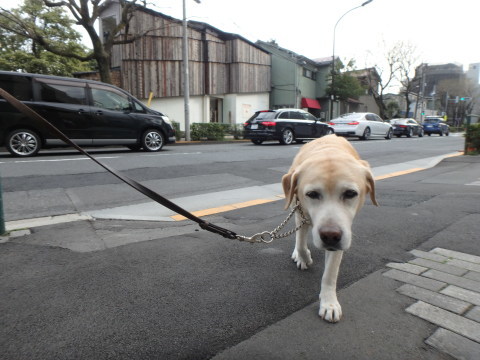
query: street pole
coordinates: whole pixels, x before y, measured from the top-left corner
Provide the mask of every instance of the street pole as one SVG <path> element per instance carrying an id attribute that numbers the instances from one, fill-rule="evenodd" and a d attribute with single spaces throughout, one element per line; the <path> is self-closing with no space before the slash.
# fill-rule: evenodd
<path id="1" fill-rule="evenodd" d="M 189 80 L 188 49 L 188 29 L 186 15 L 186 0 L 183 0 L 183 20 L 182 24 L 183 28 L 183 39 L 182 43 L 183 47 L 182 49 L 183 63 L 183 73 L 184 103 L 184 112 L 185 134 L 185 140 L 190 142 L 190 121 L 189 114 L 190 116 L 189 103 Z"/>
<path id="2" fill-rule="evenodd" d="M 330 121 L 333 117 L 333 107 L 335 96 L 335 87 L 334 89 L 335 81 L 335 49 L 336 29 L 338 24 L 342 19 L 343 17 L 352 11 L 359 8 L 364 6 L 372 2 L 374 0 L 368 0 L 360 5 L 353 8 L 344 13 L 337 21 L 334 27 L 333 36 L 332 57 L 332 78 L 331 85 L 332 92 L 330 102 Z"/>

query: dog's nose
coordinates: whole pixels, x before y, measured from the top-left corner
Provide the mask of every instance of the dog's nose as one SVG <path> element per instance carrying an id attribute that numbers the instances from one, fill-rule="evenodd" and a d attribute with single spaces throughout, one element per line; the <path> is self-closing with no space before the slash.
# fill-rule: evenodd
<path id="1" fill-rule="evenodd" d="M 343 233 L 341 229 L 337 226 L 325 226 L 320 229 L 320 237 L 324 244 L 328 246 L 335 246 L 339 243 L 342 238 Z"/>

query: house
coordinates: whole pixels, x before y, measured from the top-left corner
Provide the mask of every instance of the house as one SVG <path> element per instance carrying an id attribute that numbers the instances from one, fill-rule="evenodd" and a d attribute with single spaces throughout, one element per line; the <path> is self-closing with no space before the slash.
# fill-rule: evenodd
<path id="1" fill-rule="evenodd" d="M 215 122 L 233 124 L 243 123 L 258 109 L 268 108 L 269 102 L 271 65 L 269 52 L 239 35 L 224 32 L 203 22 L 188 21 L 189 75 L 189 91 L 190 123 Z M 112 69 L 116 71 L 117 85 L 128 91 L 144 102 L 150 101 L 150 107 L 166 114 L 173 120 L 180 124 L 181 129 L 185 129 L 183 76 L 182 65 L 182 40 L 183 34 L 182 21 L 136 4 L 132 19 L 129 24 L 129 34 L 140 36 L 130 43 L 115 45 L 112 54 Z M 118 22 L 121 9 L 118 1 L 111 1 L 100 15 L 100 34 Z"/>
<path id="2" fill-rule="evenodd" d="M 327 81 L 326 81 L 329 70 L 329 63 L 320 64 L 317 62 L 287 49 L 282 48 L 274 41 L 266 42 L 257 40 L 256 44 L 271 54 L 271 83 L 270 106 L 272 109 L 285 108 L 302 108 L 308 111 L 317 117 L 327 119 L 326 111 L 328 111 L 328 102 L 323 101 L 327 98 L 326 91 Z"/>

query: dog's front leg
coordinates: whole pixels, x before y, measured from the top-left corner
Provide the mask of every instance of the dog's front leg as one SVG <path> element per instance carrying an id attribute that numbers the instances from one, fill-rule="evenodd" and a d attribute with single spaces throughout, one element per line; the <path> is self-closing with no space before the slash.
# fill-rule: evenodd
<path id="1" fill-rule="evenodd" d="M 295 248 L 292 254 L 292 260 L 297 264 L 297 268 L 304 270 L 308 268 L 313 262 L 309 248 L 308 250 L 307 242 L 310 226 L 303 225 L 296 233 L 296 239 Z M 300 215 L 296 212 L 295 217 L 297 226 L 302 222 Z"/>
<path id="2" fill-rule="evenodd" d="M 322 278 L 320 296 L 320 305 L 319 316 L 325 320 L 331 322 L 338 322 L 342 315 L 342 309 L 337 299 L 336 288 L 338 273 L 343 254 L 343 251 L 325 251 L 325 266 L 324 273 Z"/>

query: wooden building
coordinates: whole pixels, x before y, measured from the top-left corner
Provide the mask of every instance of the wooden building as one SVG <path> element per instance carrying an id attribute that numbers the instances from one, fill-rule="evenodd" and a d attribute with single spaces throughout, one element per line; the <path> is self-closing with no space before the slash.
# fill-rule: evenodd
<path id="1" fill-rule="evenodd" d="M 190 123 L 201 122 L 242 123 L 257 110 L 269 107 L 270 77 L 271 62 L 269 53 L 257 45 L 238 35 L 224 32 L 203 22 L 189 21 L 188 27 L 190 113 Z M 138 5 L 129 26 L 129 36 L 143 35 L 131 43 L 114 46 L 111 66 L 120 70 L 120 86 L 145 102 L 153 94 L 151 107 L 166 114 L 173 120 L 179 122 L 184 130 L 184 114 L 182 56 L 182 38 L 183 34 L 182 21 Z M 106 32 L 116 22 L 120 15 L 120 5 L 114 1 L 101 13 L 100 33 Z"/>

